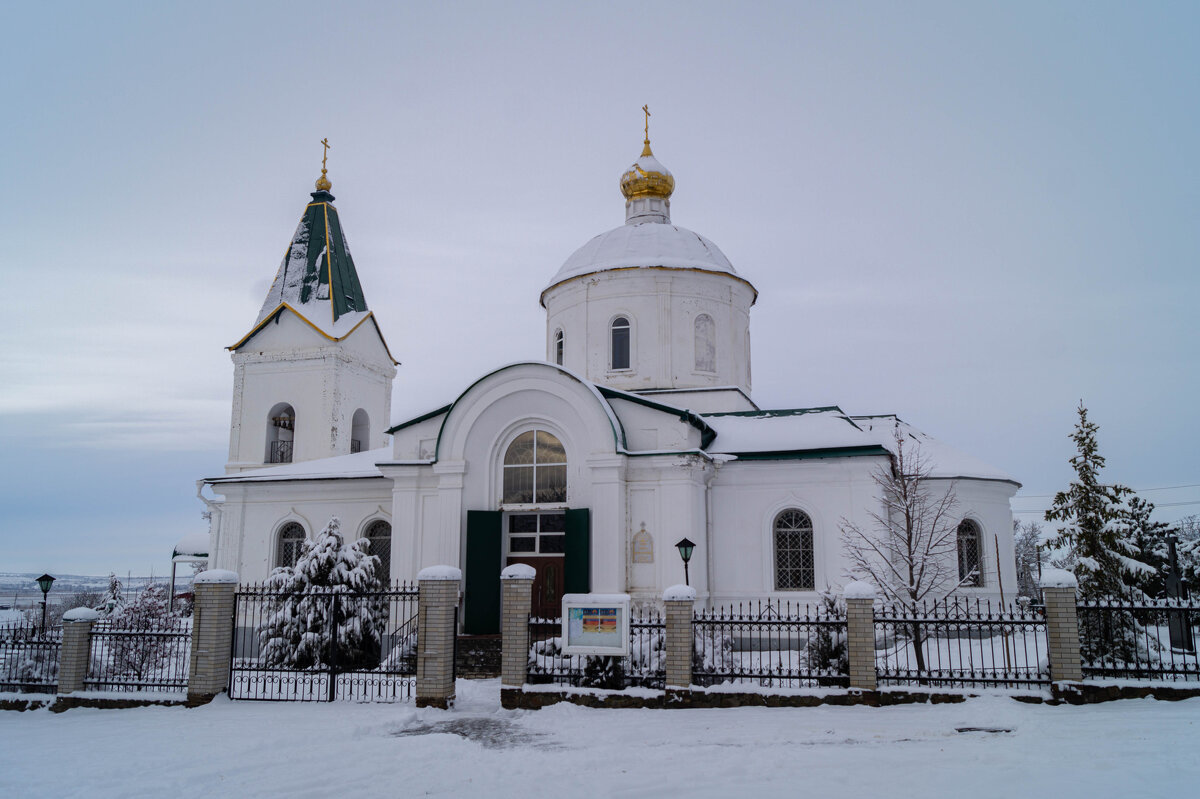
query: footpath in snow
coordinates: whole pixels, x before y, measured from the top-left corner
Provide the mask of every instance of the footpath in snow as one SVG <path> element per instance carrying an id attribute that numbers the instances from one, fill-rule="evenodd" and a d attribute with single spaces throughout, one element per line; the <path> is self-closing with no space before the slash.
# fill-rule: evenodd
<path id="1" fill-rule="evenodd" d="M 1131 700 L 1079 707 L 1023 704 L 1002 696 L 984 696 L 958 705 L 677 710 L 595 710 L 564 704 L 537 711 L 510 711 L 499 708 L 499 681 L 458 681 L 459 704 L 452 710 L 415 709 L 412 705 L 300 704 L 220 700 L 201 708 L 0 712 L 0 795 L 74 797 L 174 796 L 333 797 L 477 796 L 481 797 L 852 796 L 905 797 L 1178 797 L 1195 795 L 1200 773 L 1194 744 L 1200 737 L 1200 699 L 1171 702 Z"/>

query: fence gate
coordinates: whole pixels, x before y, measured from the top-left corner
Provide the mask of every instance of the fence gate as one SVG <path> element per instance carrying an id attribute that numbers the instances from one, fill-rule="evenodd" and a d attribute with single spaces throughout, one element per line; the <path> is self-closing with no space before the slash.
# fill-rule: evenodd
<path id="1" fill-rule="evenodd" d="M 322 589 L 293 594 L 262 585 L 247 586 L 235 594 L 235 626 L 231 655 L 230 698 L 281 701 L 327 701 L 394 702 L 412 699 L 416 674 L 417 630 L 417 588 L 404 583 L 379 592 L 355 593 Z"/>

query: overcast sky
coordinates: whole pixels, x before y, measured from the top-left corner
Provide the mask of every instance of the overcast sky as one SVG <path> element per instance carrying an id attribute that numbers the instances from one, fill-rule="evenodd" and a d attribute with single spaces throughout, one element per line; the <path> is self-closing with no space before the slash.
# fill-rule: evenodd
<path id="1" fill-rule="evenodd" d="M 676 175 L 673 220 L 712 239 L 761 293 L 752 315 L 754 397 L 763 408 L 838 405 L 850 413 L 895 413 L 933 435 L 1006 470 L 1025 485 L 1013 507 L 1038 512 L 1069 479 L 1070 434 L 1081 398 L 1099 425 L 1107 478 L 1144 490 L 1165 520 L 1200 511 L 1197 326 L 1200 250 L 1200 6 L 1185 4 L 1026 3 L 734 4 L 305 3 L 23 4 L 7 9 L 2 65 L 6 207 L 0 221 L 8 346 L 0 350 L 0 571 L 165 573 L 175 541 L 205 528 L 193 481 L 220 474 L 227 455 L 232 366 L 224 348 L 249 330 L 319 172 L 322 137 L 330 138 L 329 176 L 363 286 L 400 366 L 392 412 L 397 421 L 447 403 L 484 371 L 513 360 L 545 357 L 540 290 L 575 248 L 624 220 L 618 176 L 640 154 L 643 103 L 650 104 L 653 151 Z"/>

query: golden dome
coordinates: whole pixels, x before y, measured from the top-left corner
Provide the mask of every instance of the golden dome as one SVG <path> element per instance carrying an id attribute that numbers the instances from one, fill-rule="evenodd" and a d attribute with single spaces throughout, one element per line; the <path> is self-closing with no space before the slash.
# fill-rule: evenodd
<path id="1" fill-rule="evenodd" d="M 322 173 L 315 183 L 315 188 L 319 191 L 329 191 L 331 188 L 331 183 L 327 178 L 325 169 L 322 169 Z"/>
<path id="2" fill-rule="evenodd" d="M 643 197 L 669 198 L 673 193 L 675 186 L 673 175 L 653 156 L 648 137 L 644 143 L 642 154 L 638 159 L 622 176 L 620 182 L 621 192 L 627 200 Z"/>

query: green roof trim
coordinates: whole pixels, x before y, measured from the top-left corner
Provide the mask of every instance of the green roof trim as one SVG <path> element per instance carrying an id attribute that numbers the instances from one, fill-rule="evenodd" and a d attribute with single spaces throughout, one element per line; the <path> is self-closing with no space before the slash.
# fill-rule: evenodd
<path id="1" fill-rule="evenodd" d="M 603 386 L 596 385 L 603 396 L 608 399 L 621 399 L 676 416 L 681 420 L 690 424 L 701 432 L 701 448 L 706 450 L 718 434 L 699 415 L 689 411 L 655 402 L 638 395 Z"/>
<path id="2" fill-rule="evenodd" d="M 744 417 L 763 417 L 768 418 L 794 416 L 816 413 L 835 411 L 839 413 L 844 413 L 839 406 L 822 406 L 821 407 L 794 409 L 770 409 L 743 411 L 715 412 L 700 414 L 705 417 L 723 417 L 727 416 Z"/>
<path id="3" fill-rule="evenodd" d="M 792 450 L 734 453 L 726 453 L 736 456 L 738 461 L 770 460 L 796 460 L 872 456 L 890 456 L 890 452 L 882 446 L 876 445 L 804 450 Z"/>
<path id="4" fill-rule="evenodd" d="M 403 429 L 420 423 L 436 417 L 444 413 L 448 413 L 453 404 L 448 404 L 439 408 L 417 417 L 398 424 L 384 432 L 388 434 L 392 434 Z"/>

